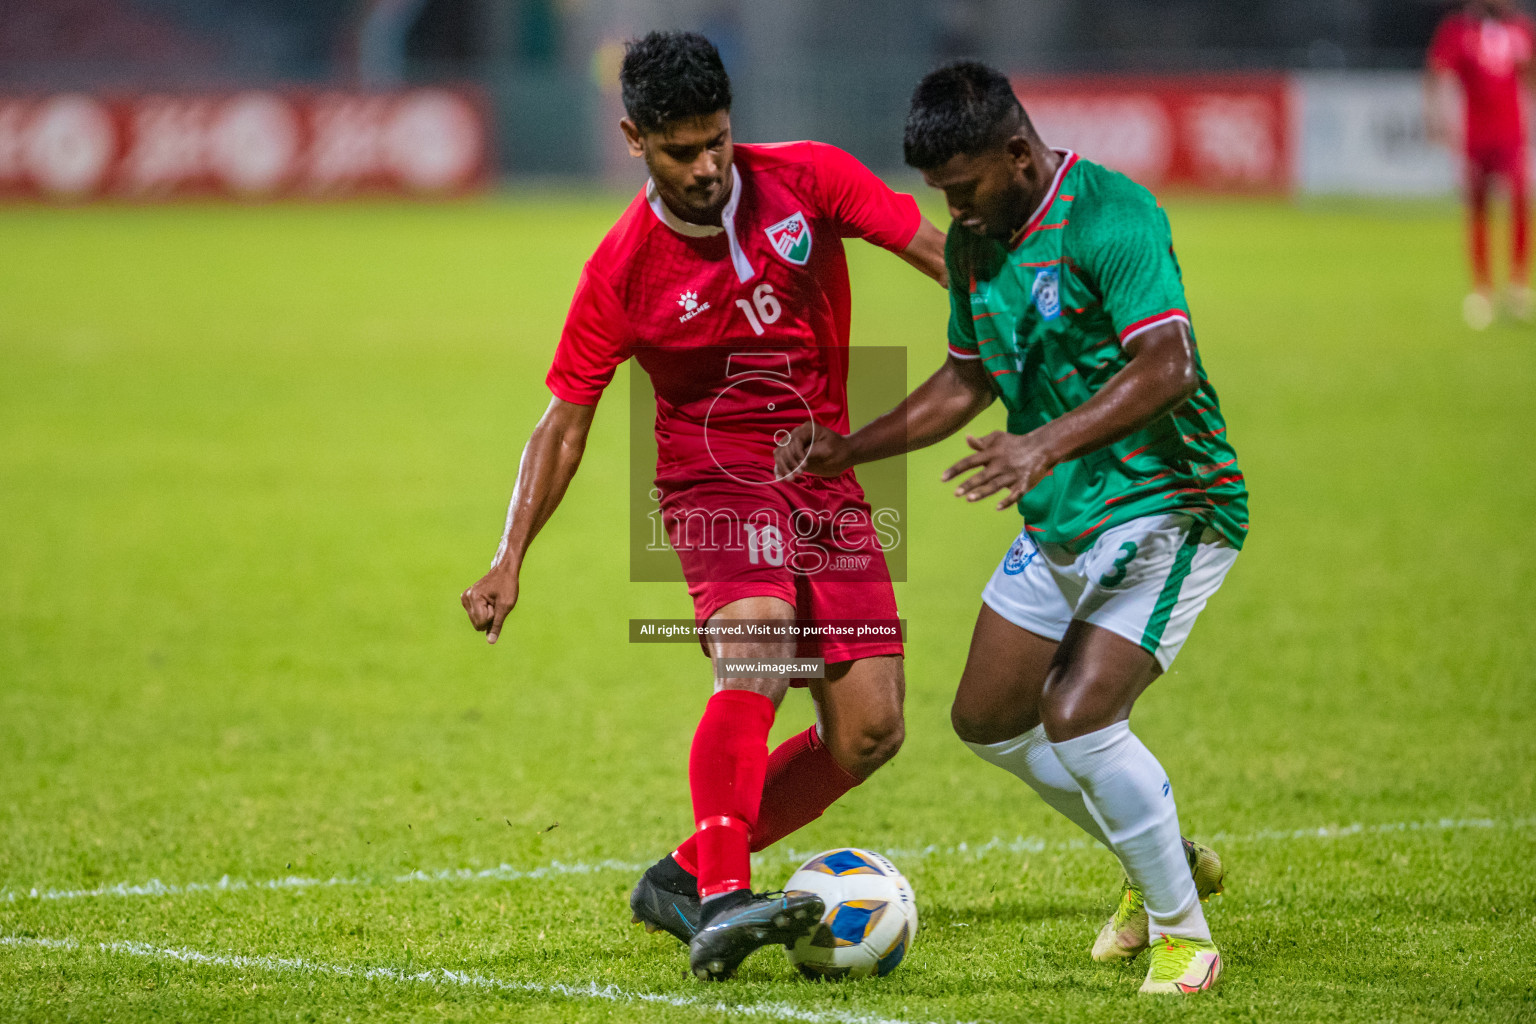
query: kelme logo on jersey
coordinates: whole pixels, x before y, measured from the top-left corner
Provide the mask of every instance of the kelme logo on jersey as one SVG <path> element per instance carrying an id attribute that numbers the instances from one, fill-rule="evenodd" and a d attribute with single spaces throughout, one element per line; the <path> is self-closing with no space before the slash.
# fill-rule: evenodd
<path id="1" fill-rule="evenodd" d="M 805 265 L 810 257 L 812 242 L 812 234 L 803 212 L 797 211 L 789 217 L 765 229 L 767 235 L 775 251 L 788 262 L 798 265 Z"/>
<path id="2" fill-rule="evenodd" d="M 1059 275 L 1056 267 L 1040 269 L 1035 276 L 1032 288 L 1032 298 L 1041 316 L 1048 320 L 1056 318 L 1061 311 Z"/>
<path id="3" fill-rule="evenodd" d="M 706 311 L 710 308 L 710 304 L 707 300 L 701 304 L 698 299 L 697 292 L 689 290 L 681 293 L 677 301 L 678 305 L 686 311 L 678 318 L 680 323 L 686 323 L 695 316 Z"/>

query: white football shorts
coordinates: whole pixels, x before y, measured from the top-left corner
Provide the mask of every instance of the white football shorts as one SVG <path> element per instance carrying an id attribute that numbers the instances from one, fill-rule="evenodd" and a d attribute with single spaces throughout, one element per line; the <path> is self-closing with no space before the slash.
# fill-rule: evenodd
<path id="1" fill-rule="evenodd" d="M 1035 543 L 1023 529 L 984 588 L 982 601 L 1009 622 L 1049 639 L 1061 641 L 1072 619 L 1080 619 L 1120 635 L 1151 653 L 1165 672 L 1172 663 L 1211 595 L 1217 591 L 1239 552 L 1217 532 L 1186 515 L 1176 513 L 1138 518 L 1103 532 L 1088 550 L 1078 555 L 1059 545 Z"/>

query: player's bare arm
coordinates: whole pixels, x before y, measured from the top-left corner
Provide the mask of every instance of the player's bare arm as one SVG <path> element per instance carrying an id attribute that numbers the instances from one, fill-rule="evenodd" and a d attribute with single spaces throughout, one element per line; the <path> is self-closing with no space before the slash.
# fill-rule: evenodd
<path id="1" fill-rule="evenodd" d="M 1171 321 L 1131 338 L 1127 345 L 1131 361 L 1084 404 L 1023 436 L 998 430 L 981 438 L 966 438 L 975 453 L 956 462 L 942 476 L 947 481 L 973 469 L 979 470 L 956 488 L 956 495 L 974 503 L 1000 491 L 1006 492 L 997 509 L 1009 508 L 1058 464 L 1093 452 L 1140 429 L 1186 402 L 1200 386 L 1193 342 L 1183 321 Z"/>
<path id="2" fill-rule="evenodd" d="M 1457 102 L 1455 81 L 1452 75 L 1442 70 L 1431 67 L 1425 71 L 1423 78 L 1423 91 L 1425 134 L 1430 141 L 1445 146 L 1451 146 L 1456 142 L 1452 113 L 1456 108 Z"/>
<path id="3" fill-rule="evenodd" d="M 897 254 L 903 259 L 944 287 L 948 287 L 948 277 L 944 261 L 945 234 L 925 218 L 923 218 L 916 234 L 908 245 Z"/>
<path id="4" fill-rule="evenodd" d="M 553 399 L 524 447 L 501 541 L 491 568 L 480 580 L 461 594 L 461 601 L 475 629 L 486 633 L 488 643 L 496 643 L 506 617 L 517 604 L 520 566 L 533 539 L 559 505 L 579 466 L 596 407 Z"/>
<path id="5" fill-rule="evenodd" d="M 924 448 L 951 436 L 991 404 L 995 396 L 988 383 L 980 361 L 948 358 L 938 370 L 894 408 L 847 437 L 813 421 L 800 425 L 776 454 L 777 472 L 786 478 L 799 471 L 832 478 L 853 466 Z"/>

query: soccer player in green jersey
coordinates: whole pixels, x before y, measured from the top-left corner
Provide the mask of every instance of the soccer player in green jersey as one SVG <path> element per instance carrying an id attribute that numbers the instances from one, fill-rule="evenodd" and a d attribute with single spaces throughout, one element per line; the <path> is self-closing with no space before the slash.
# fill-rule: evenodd
<path id="1" fill-rule="evenodd" d="M 1149 192 L 1122 175 L 1042 142 L 1003 74 L 978 63 L 961 62 L 930 73 L 916 88 L 905 134 L 905 159 L 945 194 L 953 218 L 946 249 L 952 310 L 946 363 L 895 409 L 847 437 L 810 423 L 796 430 L 779 454 L 780 466 L 825 474 L 938 442 L 954 433 L 999 397 L 1007 408 L 1007 430 L 966 439 L 974 451 L 943 474 L 947 481 L 971 472 L 954 493 L 972 503 L 1001 492 L 998 509 L 1017 504 L 1024 526 L 988 582 L 951 715 L 956 732 L 978 756 L 1016 775 L 1118 857 L 1127 875 L 1124 896 L 1092 948 L 1096 961 L 1127 961 L 1151 949 L 1143 992 L 1193 993 L 1210 988 L 1222 965 L 1202 910 L 1202 899 L 1221 888 L 1223 868 L 1215 852 L 1181 838 L 1171 785 L 1161 764 L 1128 728 L 1132 704 L 1173 661 L 1198 615 L 1233 563 L 1247 531 L 1246 492 L 1217 399 L 1200 363 L 1166 215 Z"/>

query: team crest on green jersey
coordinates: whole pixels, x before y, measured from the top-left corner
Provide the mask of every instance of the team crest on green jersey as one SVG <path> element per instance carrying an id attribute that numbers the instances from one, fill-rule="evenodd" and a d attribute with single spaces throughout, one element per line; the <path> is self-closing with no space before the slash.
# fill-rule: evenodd
<path id="1" fill-rule="evenodd" d="M 789 217 L 765 229 L 767 235 L 775 251 L 788 262 L 803 266 L 808 261 L 812 246 L 812 235 L 808 222 L 801 211 L 797 211 Z"/>
<path id="2" fill-rule="evenodd" d="M 1060 313 L 1060 286 L 1058 270 L 1053 266 L 1038 271 L 1034 279 L 1032 290 L 1032 298 L 1042 318 L 1048 320 L 1056 318 Z"/>

